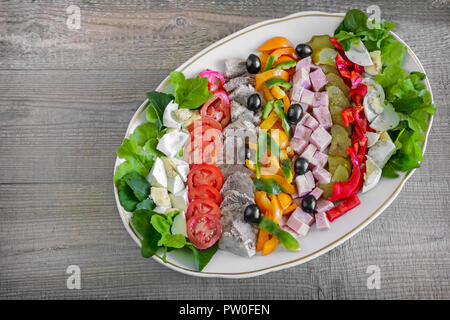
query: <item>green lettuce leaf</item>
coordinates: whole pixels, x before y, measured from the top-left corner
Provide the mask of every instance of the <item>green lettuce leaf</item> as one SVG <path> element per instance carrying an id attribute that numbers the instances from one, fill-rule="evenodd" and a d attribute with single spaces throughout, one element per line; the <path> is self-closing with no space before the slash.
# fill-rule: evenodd
<path id="1" fill-rule="evenodd" d="M 192 78 L 186 79 L 183 73 L 176 71 L 170 73 L 170 82 L 174 87 L 174 93 L 175 101 L 179 106 L 179 108 L 196 109 L 200 107 L 204 103 L 210 99 L 213 95 L 208 89 L 208 79 L 204 77 L 197 76 L 196 78 Z"/>

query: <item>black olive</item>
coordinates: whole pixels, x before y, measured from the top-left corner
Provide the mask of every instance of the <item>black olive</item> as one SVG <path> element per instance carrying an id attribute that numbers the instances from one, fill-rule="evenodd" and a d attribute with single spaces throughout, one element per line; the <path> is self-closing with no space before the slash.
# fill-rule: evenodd
<path id="1" fill-rule="evenodd" d="M 261 106 L 261 99 L 259 95 L 260 94 L 255 93 L 251 95 L 250 95 L 247 100 L 247 108 L 252 111 L 254 111 L 258 110 Z"/>
<path id="2" fill-rule="evenodd" d="M 303 211 L 309 213 L 313 213 L 316 208 L 316 204 L 317 204 L 316 198 L 312 195 L 308 195 L 302 199 L 302 207 Z"/>
<path id="3" fill-rule="evenodd" d="M 293 124 L 295 124 L 301 119 L 303 112 L 303 110 L 299 103 L 295 103 L 291 105 L 290 106 L 287 112 L 287 117 L 289 121 Z"/>
<path id="4" fill-rule="evenodd" d="M 260 219 L 261 216 L 260 211 L 257 205 L 255 204 L 250 204 L 245 208 L 244 215 L 244 219 L 246 222 L 253 223 L 257 223 Z"/>
<path id="5" fill-rule="evenodd" d="M 246 68 L 249 74 L 255 74 L 259 72 L 261 68 L 261 62 L 259 58 L 259 57 L 254 54 L 250 54 L 247 59 L 246 62 Z"/>
<path id="6" fill-rule="evenodd" d="M 305 44 L 298 44 L 295 49 L 296 49 L 296 51 L 300 57 L 305 58 L 311 55 L 312 53 L 312 49 L 309 45 Z"/>
<path id="7" fill-rule="evenodd" d="M 308 170 L 309 166 L 309 162 L 305 159 L 300 157 L 296 159 L 294 163 L 294 170 L 296 174 L 301 175 L 305 174 Z"/>

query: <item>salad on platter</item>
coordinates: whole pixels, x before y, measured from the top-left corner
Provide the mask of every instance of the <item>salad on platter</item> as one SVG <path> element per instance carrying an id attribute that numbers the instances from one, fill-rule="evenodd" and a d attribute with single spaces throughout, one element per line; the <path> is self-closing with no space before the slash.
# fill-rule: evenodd
<path id="1" fill-rule="evenodd" d="M 334 220 L 362 204 L 358 196 L 376 187 L 380 179 L 398 177 L 400 172 L 407 172 L 419 167 L 422 159 L 422 146 L 430 117 L 436 111 L 424 82 L 425 74 L 418 72 L 407 72 L 402 66 L 406 48 L 389 33 L 396 26 L 393 22 L 369 20 L 360 10 L 350 10 L 332 35 L 315 35 L 306 43 L 294 44 L 282 36 L 269 38 L 245 58 L 227 58 L 222 71 L 206 69 L 193 78 L 188 78 L 180 71 L 170 72 L 171 93 L 147 92 L 146 122 L 138 126 L 116 151 L 121 161 L 114 176 L 120 204 L 131 215 L 130 226 L 140 235 L 142 242 L 141 254 L 147 258 L 161 251 L 164 262 L 168 251 L 183 250 L 190 254 L 197 270 L 201 271 L 219 249 L 247 258 L 257 254 L 268 255 L 280 245 L 287 250 L 300 251 L 299 239 L 306 237 L 312 226 L 325 232 L 331 228 Z"/>

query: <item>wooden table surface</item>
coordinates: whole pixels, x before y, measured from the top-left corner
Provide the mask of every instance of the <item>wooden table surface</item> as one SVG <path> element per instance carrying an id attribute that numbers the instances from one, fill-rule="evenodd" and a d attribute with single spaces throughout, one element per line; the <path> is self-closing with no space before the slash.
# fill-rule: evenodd
<path id="1" fill-rule="evenodd" d="M 417 54 L 429 76 L 437 111 L 423 163 L 391 206 L 369 226 L 341 246 L 314 260 L 296 267 L 250 279 L 232 280 L 195 278 L 172 271 L 154 261 L 141 258 L 139 250 L 124 228 L 117 212 L 112 187 L 112 174 L 116 148 L 120 145 L 129 120 L 145 97 L 145 92 L 153 89 L 176 67 L 205 47 L 229 34 L 254 23 L 304 10 L 343 12 L 356 6 L 363 10 L 373 2 L 331 1 L 147 1 L 71 1 L 82 9 L 80 30 L 71 30 L 66 26 L 68 1 L 0 2 L 0 297 L 9 299 L 98 298 L 177 299 L 182 298 L 215 299 L 359 299 L 450 298 L 450 183 L 450 96 L 449 91 L 450 5 L 448 0 L 420 1 L 378 1 L 383 17 L 397 22 L 397 32 Z M 69 290 L 66 286 L 66 267 L 77 264 L 81 269 L 82 290 Z M 369 290 L 366 285 L 368 265 L 378 265 L 381 271 L 381 290 Z"/>

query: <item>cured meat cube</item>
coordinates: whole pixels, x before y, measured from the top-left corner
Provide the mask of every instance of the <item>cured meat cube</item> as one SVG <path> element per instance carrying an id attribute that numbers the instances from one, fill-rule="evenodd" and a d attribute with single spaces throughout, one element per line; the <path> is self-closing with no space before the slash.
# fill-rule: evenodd
<path id="1" fill-rule="evenodd" d="M 317 201 L 316 209 L 317 213 L 324 213 L 329 210 L 333 208 L 334 208 L 334 204 L 332 202 L 322 198 Z"/>
<path id="2" fill-rule="evenodd" d="M 313 108 L 327 107 L 328 109 L 329 103 L 329 97 L 327 93 L 328 92 L 315 92 L 314 95 L 314 99 L 312 105 Z"/>
<path id="3" fill-rule="evenodd" d="M 310 137 L 310 142 L 321 152 L 323 152 L 329 145 L 331 143 L 332 137 L 327 131 L 324 127 L 321 126 L 314 130 Z"/>
<path id="4" fill-rule="evenodd" d="M 313 110 L 313 114 L 315 118 L 320 124 L 320 125 L 326 129 L 327 129 L 331 128 L 332 124 L 333 124 L 331 115 L 328 107 L 321 107 L 317 108 L 314 108 Z"/>
<path id="5" fill-rule="evenodd" d="M 300 157 L 304 158 L 305 159 L 309 161 L 307 162 L 311 162 L 315 153 L 317 149 L 314 144 L 309 144 L 304 150 L 301 154 Z"/>
<path id="6" fill-rule="evenodd" d="M 316 225 L 317 229 L 322 230 L 329 230 L 330 228 L 330 224 L 325 212 L 320 212 L 322 213 L 316 213 L 315 216 Z"/>
<path id="7" fill-rule="evenodd" d="M 317 201 L 322 195 L 323 193 L 323 190 L 318 187 L 317 187 L 309 194 L 312 195 L 316 198 Z"/>
<path id="8" fill-rule="evenodd" d="M 303 116 L 299 122 L 299 124 L 303 125 L 313 130 L 317 129 L 319 126 L 319 122 L 312 116 L 308 113 L 305 112 Z"/>
<path id="9" fill-rule="evenodd" d="M 300 124 L 298 124 L 295 129 L 294 136 L 295 137 L 309 142 L 309 141 L 310 135 L 311 137 L 312 130 Z"/>
<path id="10" fill-rule="evenodd" d="M 316 151 L 313 157 L 310 162 L 310 168 L 319 167 L 324 167 L 327 162 L 328 156 L 328 155 L 319 151 Z"/>
<path id="11" fill-rule="evenodd" d="M 312 105 L 314 100 L 314 92 L 309 90 L 305 88 L 305 90 L 304 88 L 301 94 L 300 101 L 300 102 L 308 105 Z"/>
<path id="12" fill-rule="evenodd" d="M 296 153 L 301 154 L 305 149 L 308 146 L 309 142 L 298 138 L 294 137 L 290 140 L 289 145 Z"/>
<path id="13" fill-rule="evenodd" d="M 312 172 L 314 176 L 314 177 L 318 182 L 320 184 L 326 184 L 330 182 L 331 180 L 331 173 L 330 173 L 326 170 L 323 168 L 319 167 L 315 167 Z"/>
<path id="14" fill-rule="evenodd" d="M 310 73 L 310 78 L 312 86 L 314 91 L 320 91 L 328 82 L 328 81 L 325 74 L 324 73 L 321 68 L 319 68 L 314 71 Z"/>

